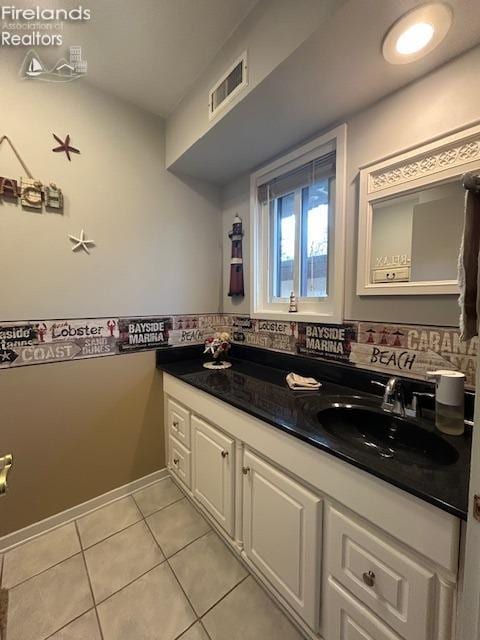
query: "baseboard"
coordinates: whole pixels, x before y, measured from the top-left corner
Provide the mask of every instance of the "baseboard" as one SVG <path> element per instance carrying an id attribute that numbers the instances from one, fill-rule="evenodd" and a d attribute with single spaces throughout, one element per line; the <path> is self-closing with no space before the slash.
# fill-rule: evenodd
<path id="1" fill-rule="evenodd" d="M 0 553 L 4 553 L 12 548 L 46 532 L 68 523 L 88 513 L 135 492 L 152 484 L 170 475 L 165 467 L 148 475 L 133 481 L 87 501 L 17 531 L 15 531 L 0 538 Z"/>

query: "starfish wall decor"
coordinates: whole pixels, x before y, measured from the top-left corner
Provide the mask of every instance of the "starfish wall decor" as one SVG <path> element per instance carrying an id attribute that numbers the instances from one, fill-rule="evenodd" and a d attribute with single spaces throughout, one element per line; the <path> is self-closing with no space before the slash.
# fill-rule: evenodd
<path id="1" fill-rule="evenodd" d="M 68 134 L 63 142 L 59 137 L 54 134 L 52 134 L 55 139 L 59 144 L 59 146 L 52 149 L 53 152 L 65 152 L 69 161 L 71 161 L 70 153 L 80 154 L 80 151 L 76 148 L 72 147 L 70 144 L 70 135 Z"/>
<path id="2" fill-rule="evenodd" d="M 88 245 L 95 245 L 94 240 L 86 240 L 86 235 L 83 229 L 82 229 L 79 237 L 73 236 L 74 235 L 69 235 L 70 240 L 76 243 L 72 248 L 73 253 L 79 249 L 83 249 L 88 255 L 90 253 Z"/>

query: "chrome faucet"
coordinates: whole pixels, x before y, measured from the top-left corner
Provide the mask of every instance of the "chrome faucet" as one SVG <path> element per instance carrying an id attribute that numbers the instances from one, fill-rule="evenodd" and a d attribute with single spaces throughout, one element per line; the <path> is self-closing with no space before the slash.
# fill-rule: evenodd
<path id="1" fill-rule="evenodd" d="M 382 409 L 389 412 L 402 417 L 406 416 L 405 398 L 403 385 L 401 380 L 395 377 L 391 377 L 386 384 L 382 383 L 378 381 L 372 380 L 371 383 L 384 388 L 384 392 L 382 404 Z"/>
<path id="2" fill-rule="evenodd" d="M 402 417 L 408 416 L 418 418 L 422 418 L 422 404 L 421 400 L 424 398 L 435 398 L 434 394 L 414 391 L 412 394 L 412 401 L 411 406 L 407 406 L 405 400 L 405 396 L 403 384 L 401 380 L 395 377 L 391 377 L 386 384 L 371 379 L 371 383 L 384 388 L 384 392 L 382 404 L 382 409 L 389 412 Z"/>

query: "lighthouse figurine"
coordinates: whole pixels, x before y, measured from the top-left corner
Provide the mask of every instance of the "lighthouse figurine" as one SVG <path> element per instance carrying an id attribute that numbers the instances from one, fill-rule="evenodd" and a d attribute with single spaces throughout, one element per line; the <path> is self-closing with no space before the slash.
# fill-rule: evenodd
<path id="1" fill-rule="evenodd" d="M 244 283 L 243 266 L 242 243 L 243 234 L 242 220 L 236 213 L 233 223 L 232 229 L 228 235 L 232 242 L 232 246 L 230 266 L 230 286 L 228 296 L 244 296 Z"/>

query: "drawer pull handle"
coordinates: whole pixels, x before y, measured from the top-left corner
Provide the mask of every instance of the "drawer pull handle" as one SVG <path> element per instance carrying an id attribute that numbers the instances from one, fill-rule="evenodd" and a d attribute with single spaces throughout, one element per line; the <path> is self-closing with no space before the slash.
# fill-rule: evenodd
<path id="1" fill-rule="evenodd" d="M 178 428 L 179 426 L 179 422 L 176 420 L 173 421 L 173 426 L 174 428 Z"/>
<path id="2" fill-rule="evenodd" d="M 179 460 L 178 458 L 174 458 L 173 461 L 174 464 L 177 465 L 179 464 Z"/>
<path id="3" fill-rule="evenodd" d="M 247 475 L 250 471 L 250 467 L 242 467 L 242 471 L 243 475 Z"/>
<path id="4" fill-rule="evenodd" d="M 222 458 L 226 458 L 228 455 L 228 451 L 226 450 L 222 450 L 221 453 Z"/>
<path id="5" fill-rule="evenodd" d="M 371 588 L 374 587 L 375 583 L 375 576 L 374 572 L 370 571 L 363 573 L 363 580 L 366 585 Z"/>

